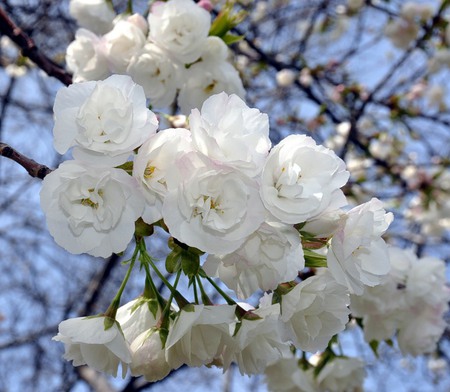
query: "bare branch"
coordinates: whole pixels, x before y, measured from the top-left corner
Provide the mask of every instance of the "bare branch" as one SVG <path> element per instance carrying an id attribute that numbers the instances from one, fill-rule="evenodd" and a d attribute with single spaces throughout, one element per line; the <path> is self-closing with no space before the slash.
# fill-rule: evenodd
<path id="1" fill-rule="evenodd" d="M 33 40 L 19 27 L 13 22 L 2 8 L 0 8 L 0 33 L 9 37 L 14 43 L 20 47 L 23 55 L 33 61 L 36 65 L 50 76 L 54 77 L 62 82 L 65 86 L 72 84 L 72 76 L 56 63 L 39 51 Z"/>
<path id="2" fill-rule="evenodd" d="M 18 152 L 7 144 L 0 142 L 0 155 L 10 159 L 18 163 L 27 170 L 31 177 L 36 177 L 42 179 L 48 174 L 53 171 L 45 165 L 40 164 Z"/>

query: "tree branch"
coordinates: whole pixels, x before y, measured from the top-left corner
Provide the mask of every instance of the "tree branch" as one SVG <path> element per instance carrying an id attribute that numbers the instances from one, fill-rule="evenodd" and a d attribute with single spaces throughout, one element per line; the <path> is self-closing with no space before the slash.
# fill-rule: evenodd
<path id="1" fill-rule="evenodd" d="M 45 165 L 40 164 L 18 152 L 7 144 L 0 142 L 0 155 L 10 159 L 18 163 L 27 170 L 30 176 L 35 177 L 42 179 L 48 174 L 53 171 Z"/>
<path id="2" fill-rule="evenodd" d="M 72 76 L 56 63 L 39 51 L 33 40 L 20 28 L 13 22 L 2 8 L 0 8 L 0 33 L 9 37 L 20 48 L 23 55 L 33 61 L 36 65 L 50 76 L 54 77 L 67 86 L 72 84 Z"/>

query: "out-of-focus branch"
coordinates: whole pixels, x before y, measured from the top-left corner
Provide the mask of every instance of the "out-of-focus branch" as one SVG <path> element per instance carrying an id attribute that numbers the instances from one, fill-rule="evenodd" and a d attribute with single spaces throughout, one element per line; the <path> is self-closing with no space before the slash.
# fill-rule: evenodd
<path id="1" fill-rule="evenodd" d="M 7 144 L 0 142 L 0 155 L 10 159 L 18 163 L 26 169 L 30 176 L 35 177 L 42 179 L 53 170 L 44 165 L 40 164 L 18 152 Z"/>
<path id="2" fill-rule="evenodd" d="M 72 84 L 72 76 L 56 63 L 41 52 L 39 50 L 32 39 L 19 27 L 13 22 L 2 8 L 0 8 L 0 33 L 6 35 L 17 45 L 21 48 L 22 54 L 32 60 L 36 65 L 50 76 L 54 77 L 62 82 L 65 86 Z"/>
<path id="3" fill-rule="evenodd" d="M 108 379 L 102 374 L 87 366 L 81 366 L 76 368 L 78 373 L 83 380 L 88 383 L 91 388 L 96 392 L 114 392 L 116 391 L 108 381 Z"/>

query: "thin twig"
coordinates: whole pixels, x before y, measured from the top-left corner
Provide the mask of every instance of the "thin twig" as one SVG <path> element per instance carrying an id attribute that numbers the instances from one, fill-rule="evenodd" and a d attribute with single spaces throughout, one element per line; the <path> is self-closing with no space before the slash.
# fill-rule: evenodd
<path id="1" fill-rule="evenodd" d="M 72 76 L 56 63 L 41 52 L 37 47 L 32 39 L 19 27 L 13 22 L 2 8 L 0 8 L 0 33 L 9 37 L 21 50 L 23 56 L 27 57 L 35 63 L 36 65 L 50 76 L 54 77 L 67 86 L 72 84 Z"/>
<path id="2" fill-rule="evenodd" d="M 7 144 L 0 142 L 0 155 L 10 159 L 16 162 L 26 169 L 30 176 L 35 177 L 42 179 L 48 174 L 53 171 L 45 165 L 40 164 L 18 152 Z"/>

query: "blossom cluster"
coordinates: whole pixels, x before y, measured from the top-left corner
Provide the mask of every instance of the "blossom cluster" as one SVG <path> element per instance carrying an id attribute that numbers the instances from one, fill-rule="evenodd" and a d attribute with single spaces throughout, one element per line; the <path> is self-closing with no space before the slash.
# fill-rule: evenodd
<path id="1" fill-rule="evenodd" d="M 93 344 L 105 317 L 64 322 L 56 339 L 66 343 L 66 358 L 115 374 L 120 362 L 124 372 L 129 366 L 133 375 L 144 374 L 150 381 L 160 378 L 183 364 L 194 366 L 215 363 L 226 369 L 234 362 L 244 374 L 262 373 L 266 366 L 289 354 L 291 344 L 305 351 L 324 350 L 333 336 L 344 329 L 349 317 L 349 293 L 360 294 L 365 286 L 377 286 L 389 270 L 387 247 L 381 237 L 392 220 L 392 214 L 385 213 L 381 202 L 375 199 L 346 212 L 341 208 L 347 203 L 342 189 L 348 178 L 344 162 L 331 151 L 303 135 L 290 135 L 271 149 L 268 116 L 248 106 L 236 95 L 218 94 L 207 99 L 200 110 L 193 108 L 188 120 L 189 128 L 171 128 L 157 131 L 158 122 L 154 113 L 147 108 L 144 90 L 127 75 L 114 75 L 103 81 L 78 83 L 58 91 L 55 102 L 54 145 L 62 154 L 73 148 L 73 160 L 66 161 L 44 179 L 40 200 L 50 231 L 57 243 L 71 252 L 105 257 L 125 250 L 135 234 L 135 222 L 139 217 L 147 224 L 161 224 L 184 249 L 175 244 L 174 251 L 182 254 L 183 272 L 207 278 L 217 276 L 242 299 L 258 291 L 276 290 L 277 298 L 267 294 L 256 309 L 244 304 L 211 305 L 197 301 L 176 311 L 159 308 L 153 313 L 141 301 L 139 307 L 129 304 L 108 316 L 114 321 L 97 343 L 110 353 L 110 360 L 101 362 L 84 352 L 84 344 Z M 320 273 L 297 283 L 297 276 L 305 267 L 309 266 L 329 266 Z M 209 253 L 200 275 L 191 249 Z M 316 241 L 329 246 L 327 256 L 314 252 L 306 244 L 316 247 Z M 126 343 L 113 343 L 123 335 L 111 331 L 123 331 Z M 161 336 L 162 323 L 167 323 L 168 336 Z M 85 337 L 91 329 L 94 337 Z"/>
<path id="2" fill-rule="evenodd" d="M 55 339 L 65 344 L 65 358 L 77 366 L 84 364 L 116 376 L 120 364 L 123 378 L 128 372 L 155 382 L 184 364 L 189 366 L 216 365 L 225 371 L 234 363 L 244 375 L 264 373 L 271 390 L 332 391 L 357 391 L 364 377 L 363 362 L 336 354 L 330 342 L 345 328 L 350 317 L 361 319 L 367 342 L 389 339 L 398 330 L 400 350 L 416 355 L 432 350 L 445 325 L 442 317 L 448 298 L 442 261 L 431 259 L 416 260 L 412 254 L 388 247 L 382 237 L 394 218 L 376 198 L 350 209 L 342 189 L 350 178 L 344 160 L 306 135 L 294 134 L 271 146 L 268 115 L 246 105 L 238 75 L 227 71 L 226 46 L 219 37 L 208 37 L 211 27 L 210 14 L 191 0 L 172 0 L 154 3 L 147 21 L 137 14 L 116 18 L 105 2 L 73 0 L 70 9 L 81 25 L 92 30 L 78 30 L 76 41 L 68 48 L 67 59 L 78 83 L 58 91 L 54 106 L 54 147 L 61 155 L 71 151 L 73 158 L 45 177 L 40 196 L 49 231 L 59 245 L 73 253 L 105 257 L 125 251 L 135 238 L 135 248 L 125 280 L 107 311 L 102 315 L 64 320 Z M 152 235 L 154 226 L 159 226 L 170 235 L 166 271 L 177 276 L 171 284 L 146 251 L 146 237 Z M 157 116 L 147 107 L 170 106 L 178 92 L 178 104 L 189 117 L 182 127 L 161 129 Z M 145 289 L 140 297 L 120 307 L 120 299 L 130 273 L 138 260 L 145 275 Z M 187 277 L 195 299 L 188 301 L 176 288 L 182 273 Z M 227 304 L 213 304 L 201 282 L 208 282 Z M 156 273 L 171 293 L 164 299 L 152 281 Z M 208 76 L 208 72 L 236 76 L 230 84 Z M 248 299 L 256 294 L 261 297 L 256 308 Z M 318 363 L 306 358 L 306 353 L 317 353 Z M 239 300 L 233 300 L 224 290 L 225 285 Z"/>
<path id="3" fill-rule="evenodd" d="M 367 342 L 388 340 L 392 338 L 397 331 L 398 346 L 404 355 L 408 354 L 416 356 L 434 351 L 438 340 L 443 333 L 447 325 L 443 318 L 444 313 L 448 311 L 448 302 L 450 298 L 450 290 L 446 285 L 445 264 L 442 260 L 432 257 L 424 257 L 419 259 L 411 250 L 406 250 L 390 246 L 389 251 L 392 269 L 384 283 L 376 287 L 366 287 L 362 296 L 351 296 L 351 306 L 352 315 L 361 319 L 364 326 L 364 337 Z"/>
<path id="4" fill-rule="evenodd" d="M 171 0 L 167 2 L 154 2 L 147 19 L 139 14 L 124 14 L 116 16 L 111 6 L 103 0 L 90 1 L 82 0 L 71 0 L 71 13 L 81 27 L 76 33 L 75 40 L 67 47 L 66 58 L 67 66 L 73 73 L 75 82 L 104 79 L 113 74 L 127 74 L 143 87 L 152 107 L 163 108 L 170 106 L 178 95 L 178 104 L 184 114 L 188 114 L 192 108 L 200 107 L 204 100 L 211 95 L 224 91 L 230 94 L 236 94 L 243 99 L 245 92 L 238 71 L 227 61 L 228 49 L 224 41 L 216 36 L 209 36 L 211 28 L 211 15 L 206 9 L 198 5 L 192 0 Z"/>

